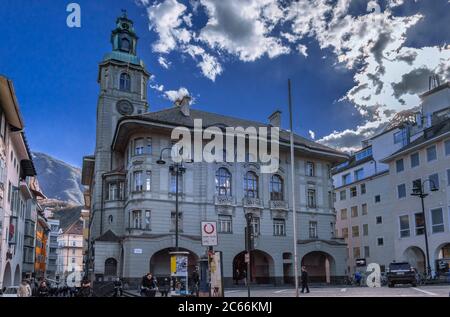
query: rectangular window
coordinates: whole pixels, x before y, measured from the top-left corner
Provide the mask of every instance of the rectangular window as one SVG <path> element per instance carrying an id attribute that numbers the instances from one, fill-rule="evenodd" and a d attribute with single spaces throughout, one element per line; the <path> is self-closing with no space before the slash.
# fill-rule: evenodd
<path id="1" fill-rule="evenodd" d="M 420 212 L 415 214 L 415 231 L 416 235 L 423 235 L 424 233 L 425 228 L 424 223 L 424 218 L 423 213 Z"/>
<path id="2" fill-rule="evenodd" d="M 219 215 L 218 222 L 218 232 L 223 233 L 232 233 L 232 216 L 228 215 Z"/>
<path id="3" fill-rule="evenodd" d="M 152 155 L 152 138 L 148 138 L 146 139 L 147 141 L 146 152 L 148 155 Z"/>
<path id="4" fill-rule="evenodd" d="M 431 210 L 432 230 L 433 233 L 437 233 L 444 232 L 444 221 L 442 208 L 439 208 Z"/>
<path id="5" fill-rule="evenodd" d="M 356 206 L 352 206 L 351 209 L 351 217 L 358 217 L 358 207 Z"/>
<path id="6" fill-rule="evenodd" d="M 75 263 L 75 260 L 77 259 L 73 258 L 71 260 L 72 263 Z"/>
<path id="7" fill-rule="evenodd" d="M 359 237 L 359 226 L 352 226 L 352 237 Z"/>
<path id="8" fill-rule="evenodd" d="M 360 258 L 361 254 L 360 256 L 360 248 L 358 247 L 354 247 L 353 250 L 353 256 L 355 259 Z"/>
<path id="9" fill-rule="evenodd" d="M 171 231 L 174 232 L 176 228 L 176 212 L 172 212 L 171 215 Z M 179 212 L 178 213 L 178 230 L 181 231 L 183 230 L 183 213 Z"/>
<path id="10" fill-rule="evenodd" d="M 420 165 L 420 160 L 419 153 L 415 153 L 410 156 L 411 164 L 411 168 L 412 168 L 416 167 Z"/>
<path id="11" fill-rule="evenodd" d="M 394 144 L 401 144 L 402 146 L 406 146 L 407 144 L 407 131 L 406 129 L 402 129 L 401 131 L 395 133 L 394 136 Z"/>
<path id="12" fill-rule="evenodd" d="M 285 228 L 285 220 L 283 219 L 274 219 L 273 222 L 273 235 L 276 236 L 284 236 L 286 235 Z"/>
<path id="13" fill-rule="evenodd" d="M 347 184 L 351 183 L 351 174 L 349 173 L 342 176 L 342 181 L 343 185 L 347 185 Z"/>
<path id="14" fill-rule="evenodd" d="M 377 216 L 376 219 L 376 224 L 382 224 L 382 217 L 381 216 Z"/>
<path id="15" fill-rule="evenodd" d="M 384 244 L 384 238 L 380 237 L 378 238 L 377 239 L 377 245 L 379 246 L 383 246 Z"/>
<path id="16" fill-rule="evenodd" d="M 342 191 L 340 191 L 340 199 L 341 201 L 346 199 L 346 191 L 344 190 Z"/>
<path id="17" fill-rule="evenodd" d="M 347 218 L 347 209 L 341 209 L 340 213 L 341 217 L 341 220 L 346 220 Z"/>
<path id="18" fill-rule="evenodd" d="M 171 172 L 170 177 L 170 192 L 172 193 L 176 193 L 176 174 L 172 174 Z M 179 174 L 178 177 L 178 192 L 181 193 L 183 192 L 183 185 L 182 187 L 183 182 L 183 178 L 182 174 Z"/>
<path id="19" fill-rule="evenodd" d="M 400 159 L 396 161 L 396 172 L 398 173 L 404 171 L 404 163 L 403 159 Z"/>
<path id="20" fill-rule="evenodd" d="M 318 238 L 317 225 L 317 221 L 310 221 L 309 224 L 309 237 L 312 239 L 316 239 Z"/>
<path id="21" fill-rule="evenodd" d="M 402 238 L 409 237 L 410 235 L 409 215 L 404 215 L 399 217 L 400 233 L 400 237 Z"/>
<path id="22" fill-rule="evenodd" d="M 119 199 L 122 200 L 124 199 L 125 187 L 125 183 L 123 182 L 119 182 L 119 189 L 118 193 L 119 195 Z"/>
<path id="23" fill-rule="evenodd" d="M 436 172 L 436 174 L 430 175 L 429 178 L 429 189 L 430 191 L 434 189 L 439 189 L 440 187 L 439 180 L 439 176 Z"/>
<path id="24" fill-rule="evenodd" d="M 132 228 L 137 229 L 142 229 L 142 214 L 141 210 L 135 210 L 133 211 L 132 212 Z"/>
<path id="25" fill-rule="evenodd" d="M 381 202 L 381 196 L 380 195 L 376 195 L 375 198 L 375 203 L 377 203 Z"/>
<path id="26" fill-rule="evenodd" d="M 145 189 L 146 191 L 150 191 L 151 189 L 151 173 L 150 171 L 146 171 L 145 182 Z"/>
<path id="27" fill-rule="evenodd" d="M 146 210 L 145 212 L 145 216 L 144 220 L 145 230 L 151 230 L 151 212 L 150 210 Z"/>
<path id="28" fill-rule="evenodd" d="M 362 204 L 362 215 L 367 215 L 368 211 L 367 208 L 367 204 Z"/>
<path id="29" fill-rule="evenodd" d="M 450 140 L 446 140 L 448 141 L 445 141 L 444 145 L 445 151 L 445 155 L 448 156 L 450 155 Z"/>
<path id="30" fill-rule="evenodd" d="M 351 187 L 350 190 L 350 197 L 356 197 L 357 195 L 357 191 L 356 187 Z"/>
<path id="31" fill-rule="evenodd" d="M 369 246 L 364 246 L 364 256 L 365 258 L 369 258 L 370 256 L 370 250 Z"/>
<path id="32" fill-rule="evenodd" d="M 133 173 L 134 183 L 134 191 L 141 191 L 143 190 L 143 186 L 142 171 L 137 171 Z"/>
<path id="33" fill-rule="evenodd" d="M 430 147 L 429 146 L 426 150 L 427 154 L 427 161 L 430 162 L 436 160 L 437 158 L 436 146 L 434 145 Z"/>
<path id="34" fill-rule="evenodd" d="M 447 172 L 447 186 L 450 186 L 450 169 L 448 169 Z"/>
<path id="35" fill-rule="evenodd" d="M 109 188 L 108 195 L 109 193 L 108 200 L 116 200 L 118 196 L 118 190 L 117 183 L 111 183 L 109 184 Z"/>
<path id="36" fill-rule="evenodd" d="M 366 193 L 366 184 L 362 184 L 360 185 L 360 189 L 361 195 L 367 194 Z"/>
<path id="37" fill-rule="evenodd" d="M 347 239 L 348 237 L 348 228 L 342 228 L 342 238 Z"/>
<path id="38" fill-rule="evenodd" d="M 306 175 L 312 177 L 316 176 L 315 175 L 315 166 L 313 162 L 307 162 L 306 165 Z"/>
<path id="39" fill-rule="evenodd" d="M 369 229 L 368 224 L 363 224 L 363 236 L 368 236 L 369 232 Z"/>
<path id="40" fill-rule="evenodd" d="M 138 138 L 134 140 L 134 155 L 140 155 L 144 154 L 144 142 L 145 144 L 144 138 Z"/>
<path id="41" fill-rule="evenodd" d="M 259 236 L 260 234 L 260 218 L 258 217 L 253 217 L 251 223 L 254 236 Z"/>
<path id="42" fill-rule="evenodd" d="M 311 208 L 316 208 L 316 193 L 315 189 L 308 189 L 308 207 Z"/>
<path id="43" fill-rule="evenodd" d="M 354 173 L 355 181 L 356 181 L 360 180 L 364 178 L 364 169 L 362 168 L 357 170 Z"/>
<path id="44" fill-rule="evenodd" d="M 399 199 L 407 197 L 406 196 L 406 185 L 404 184 L 400 184 L 402 185 L 398 185 L 397 188 L 398 197 Z"/>

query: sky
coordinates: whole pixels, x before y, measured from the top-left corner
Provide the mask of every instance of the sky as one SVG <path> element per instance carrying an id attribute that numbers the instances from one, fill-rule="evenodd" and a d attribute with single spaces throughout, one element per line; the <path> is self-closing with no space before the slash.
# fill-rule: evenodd
<path id="1" fill-rule="evenodd" d="M 149 92 L 150 112 L 171 107 L 175 97 L 189 93 L 193 98 L 193 108 L 264 122 L 273 111 L 282 110 L 282 127 L 288 128 L 288 109 L 287 80 L 291 79 L 295 133 L 344 151 L 357 150 L 362 140 L 381 131 L 397 112 L 419 106 L 419 95 L 428 89 L 428 77 L 433 74 L 439 75 L 442 81 L 450 80 L 450 0 L 444 0 L 221 0 L 76 0 L 81 9 L 81 26 L 72 28 L 67 26 L 67 6 L 74 1 L 54 0 L 2 0 L 0 19 L 2 34 L 0 53 L 0 73 L 13 81 L 25 124 L 25 131 L 32 150 L 46 153 L 76 166 L 81 166 L 83 156 L 94 153 L 96 109 L 99 90 L 97 79 L 98 65 L 104 54 L 111 50 L 110 34 L 122 9 L 126 9 L 139 37 L 138 54 L 152 75 Z"/>

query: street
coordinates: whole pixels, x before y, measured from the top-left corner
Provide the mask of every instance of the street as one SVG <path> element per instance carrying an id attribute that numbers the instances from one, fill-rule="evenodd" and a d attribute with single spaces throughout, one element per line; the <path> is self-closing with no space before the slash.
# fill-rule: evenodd
<path id="1" fill-rule="evenodd" d="M 379 288 L 357 287 L 338 287 L 334 286 L 328 287 L 310 287 L 310 294 L 300 294 L 301 297 L 449 297 L 450 289 L 450 285 L 431 285 L 429 286 L 420 286 L 416 287 L 404 286 L 397 286 L 394 288 L 383 287 Z M 295 288 L 257 288 L 251 290 L 251 297 L 295 297 Z M 229 289 L 225 290 L 225 297 L 247 297 L 247 289 L 242 288 L 238 289 Z"/>

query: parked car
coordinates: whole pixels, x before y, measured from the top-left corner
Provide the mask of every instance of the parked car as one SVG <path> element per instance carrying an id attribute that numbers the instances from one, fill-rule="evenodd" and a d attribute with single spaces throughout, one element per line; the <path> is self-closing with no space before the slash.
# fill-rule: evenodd
<path id="1" fill-rule="evenodd" d="M 2 293 L 0 296 L 3 297 L 18 297 L 17 294 L 19 287 L 17 286 L 8 286 L 10 287 L 6 287 L 6 288 Z"/>
<path id="2" fill-rule="evenodd" d="M 411 266 L 408 262 L 394 262 L 389 264 L 389 268 L 387 274 L 387 281 L 389 287 L 393 287 L 397 284 L 410 284 L 414 287 L 417 285 L 416 272 Z"/>

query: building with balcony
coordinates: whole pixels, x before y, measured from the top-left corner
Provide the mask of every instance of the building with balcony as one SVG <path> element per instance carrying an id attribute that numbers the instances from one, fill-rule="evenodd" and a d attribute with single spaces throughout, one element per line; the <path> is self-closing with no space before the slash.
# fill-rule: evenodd
<path id="1" fill-rule="evenodd" d="M 192 131 L 194 119 L 201 119 L 204 127 L 280 127 L 280 112 L 275 112 L 266 124 L 193 109 L 184 103 L 156 112 L 149 112 L 147 93 L 148 73 L 143 62 L 136 55 L 136 38 L 132 21 L 124 16 L 117 19 L 117 26 L 112 35 L 113 52 L 106 55 L 99 67 L 100 94 L 97 107 L 97 129 L 95 155 L 83 158 L 82 183 L 89 187 L 84 197 L 90 208 L 90 258 L 93 262 L 93 273 L 98 280 L 119 276 L 130 283 L 139 283 L 141 277 L 149 271 L 158 276 L 169 275 L 169 252 L 174 249 L 176 224 L 175 201 L 176 178 L 168 165 L 158 165 L 157 161 L 163 148 L 172 147 L 171 131 L 180 125 Z M 225 284 L 232 285 L 233 273 L 244 268 L 246 214 L 251 213 L 253 217 L 254 248 L 250 256 L 252 265 L 249 273 L 252 283 L 280 284 L 293 282 L 293 209 L 291 195 L 289 132 L 280 128 L 280 167 L 275 173 L 261 173 L 261 164 L 249 158 L 241 163 L 218 161 L 212 163 L 200 162 L 185 164 L 185 172 L 179 178 L 179 248 L 189 252 L 189 272 L 198 264 L 198 260 L 207 250 L 201 243 L 200 221 L 216 221 L 218 225 L 218 245 L 214 248 L 223 252 L 223 265 Z M 332 202 L 331 166 L 348 158 L 342 153 L 296 135 L 295 140 L 295 188 L 298 235 L 297 240 L 300 263 L 308 267 L 312 281 L 332 283 L 345 275 L 346 248 L 343 240 L 335 237 L 335 214 Z"/>
<path id="2" fill-rule="evenodd" d="M 48 240 L 48 245 L 47 268 L 47 277 L 51 279 L 56 279 L 57 264 L 58 248 L 58 240 L 57 242 L 60 227 L 59 226 L 60 222 L 58 219 L 54 219 L 48 218 L 48 225 L 50 226 L 50 230 Z"/>

